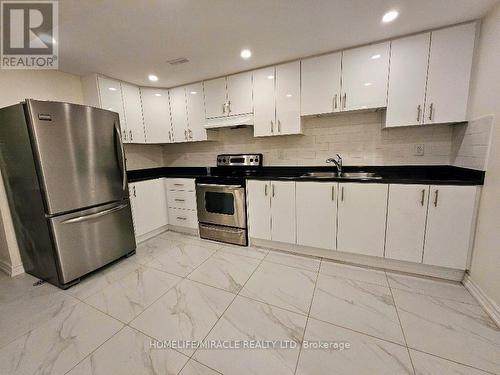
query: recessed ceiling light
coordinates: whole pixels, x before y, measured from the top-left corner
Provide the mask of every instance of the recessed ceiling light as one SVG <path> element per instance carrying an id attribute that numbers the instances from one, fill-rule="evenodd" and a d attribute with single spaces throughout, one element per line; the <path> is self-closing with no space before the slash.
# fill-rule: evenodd
<path id="1" fill-rule="evenodd" d="M 292 97 L 292 94 L 288 93 L 287 95 L 286 93 L 286 97 Z"/>
<path id="2" fill-rule="evenodd" d="M 118 90 L 114 87 L 109 87 L 108 89 L 111 91 L 116 91 Z"/>
<path id="3" fill-rule="evenodd" d="M 389 12 L 385 13 L 382 19 L 382 22 L 386 23 L 394 21 L 399 15 L 399 12 L 395 10 L 391 10 L 393 11 L 387 11 Z"/>
<path id="4" fill-rule="evenodd" d="M 370 86 L 373 84 L 371 82 L 368 82 L 364 83 L 364 86 Z"/>
<path id="5" fill-rule="evenodd" d="M 197 91 L 191 91 L 190 94 L 192 95 L 196 95 L 197 93 Z"/>
<path id="6" fill-rule="evenodd" d="M 371 55 L 371 59 L 378 59 L 382 56 L 380 54 L 376 54 L 372 56 Z"/>
<path id="7" fill-rule="evenodd" d="M 240 54 L 240 55 L 243 59 L 247 59 L 251 57 L 252 54 L 250 50 L 248 49 L 243 49 Z"/>
<path id="8" fill-rule="evenodd" d="M 155 93 L 155 96 L 160 97 L 163 95 L 159 93 Z"/>
<path id="9" fill-rule="evenodd" d="M 268 74 L 267 79 L 273 80 L 271 79 L 274 79 L 274 75 L 269 75 Z"/>
<path id="10" fill-rule="evenodd" d="M 148 77 L 149 80 L 152 81 L 158 81 L 158 77 L 156 75 L 150 74 Z"/>

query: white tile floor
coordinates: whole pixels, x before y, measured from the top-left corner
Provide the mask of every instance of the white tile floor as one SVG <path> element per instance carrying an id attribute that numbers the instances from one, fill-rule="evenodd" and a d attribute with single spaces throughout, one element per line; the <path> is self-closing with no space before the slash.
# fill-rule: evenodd
<path id="1" fill-rule="evenodd" d="M 460 284 L 406 276 L 265 250 L 227 246 L 171 232 L 167 232 L 140 245 L 135 256 L 118 262 L 93 275 L 65 292 L 50 285 L 33 286 L 35 279 L 27 274 L 12 279 L 0 274 L 0 374 L 183 374 L 275 374 L 458 375 L 500 374 L 500 331 Z M 150 343 L 161 344 L 166 340 L 195 340 L 218 343 L 222 340 L 263 340 L 299 343 L 291 347 L 225 349 L 182 347 L 163 349 L 152 347 Z M 348 349 L 319 349 L 305 346 L 318 343 L 333 345 L 350 344 Z"/>

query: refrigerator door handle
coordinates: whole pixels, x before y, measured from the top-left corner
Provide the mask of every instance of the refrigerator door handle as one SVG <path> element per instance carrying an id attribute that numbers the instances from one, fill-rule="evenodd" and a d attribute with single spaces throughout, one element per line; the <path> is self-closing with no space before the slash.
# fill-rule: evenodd
<path id="1" fill-rule="evenodd" d="M 125 158 L 125 154 L 123 146 L 121 139 L 121 135 L 116 123 L 114 123 L 114 128 L 118 138 L 120 148 L 121 158 L 122 179 L 122 190 L 126 192 L 126 171 Z"/>
<path id="2" fill-rule="evenodd" d="M 101 217 L 102 216 L 115 212 L 127 207 L 127 204 L 119 204 L 121 205 L 115 207 L 87 215 L 75 217 L 75 218 L 68 219 L 62 222 L 62 224 L 68 224 L 80 222 L 89 220 Z"/>

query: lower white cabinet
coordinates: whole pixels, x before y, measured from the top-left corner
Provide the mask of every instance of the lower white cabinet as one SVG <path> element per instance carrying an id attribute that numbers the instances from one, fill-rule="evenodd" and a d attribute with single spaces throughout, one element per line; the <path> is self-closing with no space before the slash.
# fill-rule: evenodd
<path id="1" fill-rule="evenodd" d="M 423 260 L 424 264 L 434 265 L 458 269 L 466 269 L 470 245 L 473 237 L 474 216 L 478 191 L 475 186 L 437 186 L 430 186 L 430 192 L 427 222 Z"/>
<path id="2" fill-rule="evenodd" d="M 423 254 L 425 230 L 429 195 L 429 185 L 407 184 L 390 184 L 389 190 L 385 253 L 385 257 L 400 260 L 421 263 Z"/>
<path id="3" fill-rule="evenodd" d="M 307 246 L 334 250 L 336 249 L 337 229 L 337 213 L 338 183 L 302 182 L 296 182 L 296 189 L 297 244 Z"/>
<path id="4" fill-rule="evenodd" d="M 388 185 L 375 183 L 339 183 L 340 191 L 340 196 L 338 204 L 338 222 L 337 249 L 340 251 L 380 257 L 384 257 L 384 247 L 386 220 Z"/>
<path id="5" fill-rule="evenodd" d="M 167 197 L 168 216 L 169 224 L 178 227 L 182 227 L 192 229 L 197 229 L 198 227 L 197 207 L 196 203 L 195 180 L 188 178 L 166 178 L 164 183 Z"/>
<path id="6" fill-rule="evenodd" d="M 260 181 L 252 180 L 247 182 L 248 215 L 249 237 L 288 243 L 295 243 L 296 239 L 296 223 L 295 200 L 295 182 L 283 181 Z"/>
<path id="7" fill-rule="evenodd" d="M 148 233 L 165 226 L 168 222 L 166 198 L 164 184 L 162 179 L 156 179 L 130 183 L 129 186 L 131 202 L 135 231 L 136 236 L 140 236 Z"/>

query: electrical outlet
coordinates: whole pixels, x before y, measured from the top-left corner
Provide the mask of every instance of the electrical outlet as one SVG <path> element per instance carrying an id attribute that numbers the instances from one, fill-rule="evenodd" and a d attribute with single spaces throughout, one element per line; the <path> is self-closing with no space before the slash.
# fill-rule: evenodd
<path id="1" fill-rule="evenodd" d="M 424 156 L 425 152 L 425 148 L 424 144 L 415 144 L 414 147 L 414 155 L 417 156 Z"/>

